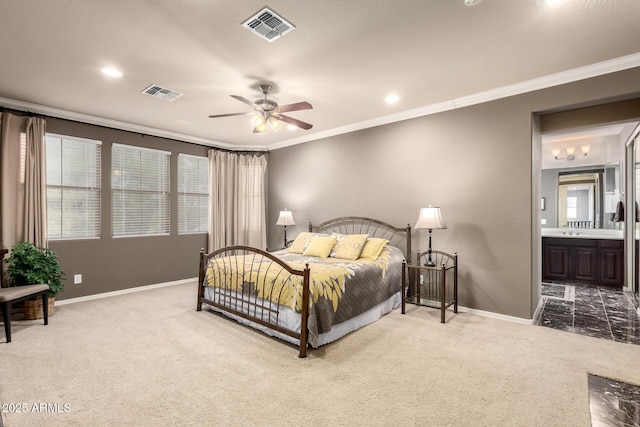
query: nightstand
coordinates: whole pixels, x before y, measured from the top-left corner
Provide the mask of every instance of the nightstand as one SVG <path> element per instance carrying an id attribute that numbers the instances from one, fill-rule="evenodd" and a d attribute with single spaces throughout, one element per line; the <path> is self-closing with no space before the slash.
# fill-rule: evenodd
<path id="1" fill-rule="evenodd" d="M 403 262 L 402 281 L 402 314 L 405 314 L 407 304 L 437 308 L 441 310 L 441 323 L 445 323 L 445 314 L 448 307 L 453 306 L 453 312 L 458 313 L 458 275 L 457 271 L 458 261 L 457 253 L 452 255 L 441 251 L 431 251 L 431 259 L 435 262 L 435 267 L 425 265 L 428 252 L 418 252 L 416 261 L 412 263 Z"/>

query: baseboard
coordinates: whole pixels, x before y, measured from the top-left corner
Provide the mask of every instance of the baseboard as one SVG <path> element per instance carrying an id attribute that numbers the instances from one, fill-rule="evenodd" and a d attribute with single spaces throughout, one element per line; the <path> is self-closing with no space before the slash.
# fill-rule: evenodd
<path id="1" fill-rule="evenodd" d="M 114 296 L 160 288 L 165 287 L 189 283 L 199 280 L 196 278 L 190 278 L 156 284 L 148 285 L 120 290 L 67 299 L 63 300 L 56 300 L 56 304 L 57 306 L 93 300 L 111 297 Z M 528 319 L 505 315 L 493 312 L 469 308 L 463 306 L 459 306 L 457 311 L 496 319 L 509 321 L 522 324 L 533 324 L 533 319 Z"/>
<path id="2" fill-rule="evenodd" d="M 57 306 L 93 300 L 105 298 L 137 292 L 183 284 L 189 283 L 199 280 L 196 278 L 190 278 L 188 279 L 183 279 L 174 281 L 142 286 L 114 291 L 108 292 L 61 300 L 56 300 L 55 304 Z"/>
<path id="3" fill-rule="evenodd" d="M 496 319 L 509 321 L 517 323 L 531 325 L 534 323 L 534 319 L 529 319 L 506 315 L 501 314 L 493 312 L 469 308 L 468 307 L 458 306 L 458 311 L 472 314 Z"/>

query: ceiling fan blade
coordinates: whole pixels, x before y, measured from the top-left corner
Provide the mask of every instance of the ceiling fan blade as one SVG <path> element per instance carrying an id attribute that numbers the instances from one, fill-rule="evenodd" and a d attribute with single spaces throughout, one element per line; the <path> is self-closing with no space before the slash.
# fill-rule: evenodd
<path id="1" fill-rule="evenodd" d="M 278 114 L 277 116 L 274 115 L 277 119 L 289 124 L 293 125 L 302 129 L 307 130 L 312 129 L 313 125 L 293 118 L 285 115 Z"/>
<path id="2" fill-rule="evenodd" d="M 279 106 L 277 109 L 278 112 L 287 112 L 303 110 L 311 109 L 313 108 L 311 104 L 307 102 L 299 102 L 297 103 L 290 104 Z"/>
<path id="3" fill-rule="evenodd" d="M 247 99 L 241 96 L 235 95 L 230 95 L 231 97 L 240 101 L 246 104 L 252 108 L 253 109 L 255 109 L 256 108 L 254 102 L 250 101 Z"/>
<path id="4" fill-rule="evenodd" d="M 243 113 L 233 113 L 214 115 L 209 115 L 209 118 L 216 118 L 234 116 L 246 115 L 255 114 L 252 112 L 247 112 Z"/>

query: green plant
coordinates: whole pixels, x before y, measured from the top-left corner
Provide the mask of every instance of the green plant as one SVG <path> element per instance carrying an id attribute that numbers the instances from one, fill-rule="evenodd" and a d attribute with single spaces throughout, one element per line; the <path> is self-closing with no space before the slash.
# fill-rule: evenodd
<path id="1" fill-rule="evenodd" d="M 14 286 L 20 286 L 34 284 L 49 284 L 49 296 L 53 297 L 63 290 L 64 286 L 62 281 L 65 273 L 61 271 L 60 266 L 57 260 L 57 254 L 50 249 L 41 247 L 29 242 L 19 242 L 11 251 L 10 256 L 3 261 L 9 265 L 5 272 Z"/>

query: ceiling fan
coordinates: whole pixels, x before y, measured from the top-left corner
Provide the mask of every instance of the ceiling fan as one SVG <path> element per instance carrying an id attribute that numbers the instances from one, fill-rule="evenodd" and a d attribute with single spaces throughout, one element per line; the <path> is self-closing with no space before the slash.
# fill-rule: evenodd
<path id="1" fill-rule="evenodd" d="M 253 133 L 262 133 L 266 132 L 269 124 L 274 130 L 278 130 L 283 122 L 305 130 L 311 129 L 313 125 L 299 120 L 283 114 L 287 112 L 311 109 L 313 108 L 311 104 L 307 102 L 301 102 L 279 106 L 277 102 L 267 97 L 273 87 L 268 84 L 262 84 L 258 87 L 265 97 L 252 102 L 242 96 L 234 95 L 229 96 L 240 101 L 248 105 L 258 114 L 253 121 L 254 127 Z M 208 116 L 211 118 L 216 118 L 233 116 L 254 114 L 254 111 L 243 113 L 233 113 L 214 115 Z"/>

